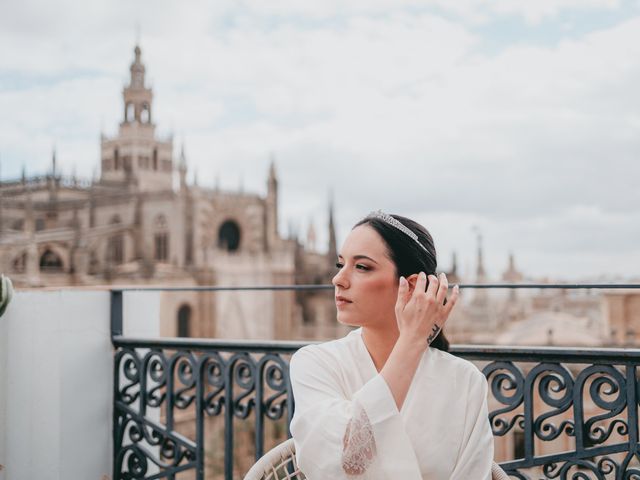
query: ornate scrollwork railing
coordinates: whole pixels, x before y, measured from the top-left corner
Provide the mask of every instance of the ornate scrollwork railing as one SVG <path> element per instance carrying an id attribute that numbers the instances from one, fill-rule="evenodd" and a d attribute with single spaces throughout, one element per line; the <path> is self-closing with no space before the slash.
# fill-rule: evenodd
<path id="1" fill-rule="evenodd" d="M 638 441 L 638 365 L 640 361 L 640 351 L 605 349 L 590 350 L 550 348 L 527 349 L 467 347 L 455 347 L 454 353 L 471 360 L 487 362 L 482 369 L 490 385 L 489 417 L 495 436 L 500 437 L 519 432 L 523 445 L 521 457 L 501 464 L 511 477 L 521 479 L 543 478 L 580 480 L 585 479 L 640 479 L 640 453 Z"/>
<path id="2" fill-rule="evenodd" d="M 234 420 L 253 417 L 255 428 L 255 454 L 258 458 L 264 451 L 265 422 L 291 418 L 293 408 L 288 377 L 288 358 L 301 344 L 290 342 L 225 342 L 205 340 L 142 340 L 113 338 L 117 350 L 115 358 L 114 475 L 115 479 L 152 478 L 175 478 L 176 473 L 193 469 L 201 479 L 204 466 L 204 423 L 206 417 L 224 416 L 225 476 L 231 480 L 233 473 Z M 523 457 L 504 462 L 502 466 L 513 479 L 640 479 L 638 432 L 638 366 L 640 352 L 625 350 L 526 349 L 469 347 L 453 347 L 453 353 L 478 362 L 489 382 L 490 423 L 497 438 L 519 432 L 524 444 Z M 192 418 L 194 435 L 190 438 L 175 431 L 177 413 L 191 408 L 195 412 Z"/>
<path id="3" fill-rule="evenodd" d="M 204 478 L 204 425 L 206 417 L 224 416 L 224 464 L 225 478 L 232 478 L 233 472 L 234 419 L 246 420 L 253 415 L 255 431 L 255 455 L 258 459 L 264 452 L 265 422 L 286 419 L 288 424 L 293 411 L 288 372 L 288 356 L 304 344 L 288 342 L 235 343 L 231 342 L 166 340 L 152 341 L 117 338 L 113 341 L 116 348 L 114 388 L 114 479 L 152 478 L 173 478 L 182 471 L 191 470 L 196 471 L 196 478 Z M 176 432 L 176 416 L 182 411 L 192 411 L 193 437 L 189 438 Z"/>

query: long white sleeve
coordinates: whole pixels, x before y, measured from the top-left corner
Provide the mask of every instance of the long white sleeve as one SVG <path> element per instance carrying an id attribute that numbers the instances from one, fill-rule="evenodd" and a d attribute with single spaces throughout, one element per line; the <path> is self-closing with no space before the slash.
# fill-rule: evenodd
<path id="1" fill-rule="evenodd" d="M 336 357 L 327 354 L 318 346 L 308 346 L 295 353 L 290 362 L 290 375 L 296 407 L 290 428 L 295 442 L 298 464 L 309 480 L 342 479 L 373 479 L 402 478 L 408 480 L 422 480 L 416 457 L 401 416 L 386 382 L 380 374 L 374 376 L 352 395 L 349 394 Z"/>
<path id="2" fill-rule="evenodd" d="M 478 370 L 472 369 L 472 373 L 467 382 L 468 388 L 466 402 L 467 407 L 463 433 L 456 464 L 450 480 L 466 480 L 470 479 L 491 480 L 491 469 L 494 451 L 493 436 L 488 418 L 487 396 L 488 388 L 485 377 Z"/>

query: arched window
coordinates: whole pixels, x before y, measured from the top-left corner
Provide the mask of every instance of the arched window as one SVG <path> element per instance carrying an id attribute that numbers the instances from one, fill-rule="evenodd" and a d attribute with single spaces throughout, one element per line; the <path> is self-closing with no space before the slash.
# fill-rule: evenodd
<path id="1" fill-rule="evenodd" d="M 153 153 L 152 160 L 152 164 L 153 170 L 158 170 L 158 153 L 157 148 L 154 148 Z"/>
<path id="2" fill-rule="evenodd" d="M 141 107 L 140 118 L 141 123 L 150 123 L 151 118 L 150 113 L 150 109 L 148 104 L 144 103 Z"/>
<path id="3" fill-rule="evenodd" d="M 125 122 L 130 122 L 134 120 L 135 118 L 135 107 L 133 103 L 129 101 L 126 105 L 125 110 Z"/>
<path id="4" fill-rule="evenodd" d="M 240 229 L 237 223 L 232 220 L 226 220 L 220 227 L 218 234 L 218 247 L 231 252 L 238 250 L 240 243 L 241 236 L 240 233 Z"/>
<path id="5" fill-rule="evenodd" d="M 40 231 L 45 229 L 45 220 L 42 218 L 37 218 L 35 222 L 35 229 L 36 231 Z"/>
<path id="6" fill-rule="evenodd" d="M 190 306 L 185 304 L 179 308 L 177 316 L 177 337 L 191 337 L 191 316 L 192 310 Z"/>
<path id="7" fill-rule="evenodd" d="M 120 161 L 119 152 L 118 148 L 115 148 L 114 151 L 114 170 L 119 170 L 120 168 Z"/>
<path id="8" fill-rule="evenodd" d="M 63 270 L 63 264 L 61 259 L 56 253 L 49 249 L 46 249 L 40 258 L 40 270 L 48 272 L 59 272 Z"/>
<path id="9" fill-rule="evenodd" d="M 157 215 L 154 226 L 155 231 L 154 236 L 154 257 L 156 261 L 165 262 L 169 260 L 169 235 L 167 222 L 164 215 Z"/>

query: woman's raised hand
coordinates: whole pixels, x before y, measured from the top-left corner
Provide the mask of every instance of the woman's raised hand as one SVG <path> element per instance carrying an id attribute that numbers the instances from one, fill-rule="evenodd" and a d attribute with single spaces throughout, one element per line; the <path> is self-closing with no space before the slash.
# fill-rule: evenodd
<path id="1" fill-rule="evenodd" d="M 454 286 L 451 296 L 447 299 L 448 282 L 445 273 L 440 273 L 439 278 L 433 275 L 429 275 L 429 284 L 425 291 L 428 276 L 422 271 L 418 276 L 413 292 L 410 291 L 409 284 L 405 277 L 400 277 L 397 300 L 395 310 L 400 336 L 413 341 L 430 343 L 436 338 L 446 321 L 458 298 L 459 292 L 458 285 Z"/>
<path id="2" fill-rule="evenodd" d="M 429 284 L 425 291 L 427 280 L 425 273 L 420 273 L 417 277 L 415 288 L 411 291 L 408 281 L 401 276 L 395 308 L 396 319 L 400 334 L 388 359 L 381 372 L 393 395 L 397 408 L 401 409 L 416 371 L 426 348 L 438 335 L 445 323 L 458 298 L 458 286 L 454 287 L 449 299 L 447 299 L 448 282 L 445 275 L 441 273 L 439 279 L 433 275 L 429 276 Z"/>

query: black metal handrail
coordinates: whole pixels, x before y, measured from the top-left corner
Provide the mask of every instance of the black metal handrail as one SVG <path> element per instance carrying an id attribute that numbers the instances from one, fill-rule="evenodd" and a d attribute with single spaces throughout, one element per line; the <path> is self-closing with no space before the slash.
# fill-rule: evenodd
<path id="1" fill-rule="evenodd" d="M 334 290 L 334 285 L 304 284 L 298 285 L 266 285 L 244 286 L 186 286 L 182 287 L 176 286 L 139 286 L 121 287 L 112 289 L 113 292 L 150 292 L 157 291 L 169 292 L 192 291 L 208 292 L 225 291 L 274 291 L 287 290 L 291 291 L 304 290 Z M 458 284 L 460 289 L 575 289 L 583 290 L 596 289 L 611 289 L 615 290 L 626 289 L 640 289 L 640 284 L 632 283 L 590 283 L 586 284 L 564 283 L 463 283 Z"/>
<path id="2" fill-rule="evenodd" d="M 176 349 L 209 350 L 232 352 L 260 353 L 269 352 L 284 353 L 291 354 L 300 348 L 314 342 L 251 340 L 224 340 L 189 338 L 141 338 L 118 336 L 113 337 L 113 345 L 117 348 L 124 347 L 133 348 L 166 349 L 172 350 Z"/>
<path id="3" fill-rule="evenodd" d="M 587 349 L 580 347 L 498 347 L 490 345 L 470 345 L 459 344 L 450 346 L 450 353 L 470 360 L 491 361 L 506 359 L 513 361 L 529 362 L 538 360 L 543 357 L 546 361 L 559 362 L 573 362 L 577 363 L 585 359 L 594 364 L 604 364 L 617 363 L 623 365 L 630 365 L 640 363 L 640 349 L 634 348 L 591 348 Z M 267 352 L 291 354 L 304 346 L 317 342 L 252 340 L 228 340 L 185 338 L 151 338 L 115 336 L 112 343 L 116 348 L 121 347 L 157 349 L 170 349 L 215 350 L 233 352 L 262 353 Z"/>

